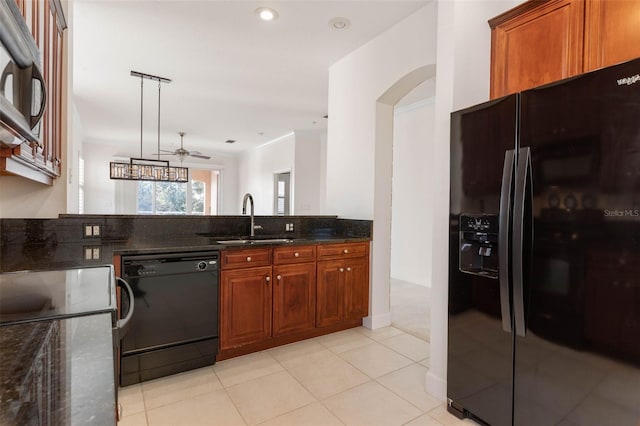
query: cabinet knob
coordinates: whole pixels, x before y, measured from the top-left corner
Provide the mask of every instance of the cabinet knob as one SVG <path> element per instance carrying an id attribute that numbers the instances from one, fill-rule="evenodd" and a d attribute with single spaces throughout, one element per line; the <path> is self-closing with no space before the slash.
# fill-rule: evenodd
<path id="1" fill-rule="evenodd" d="M 343 252 L 344 254 L 348 254 L 349 250 L 348 249 L 344 249 Z"/>
<path id="2" fill-rule="evenodd" d="M 341 272 L 344 272 L 344 268 L 339 268 L 340 273 Z"/>
<path id="3" fill-rule="evenodd" d="M 247 256 L 246 260 L 247 262 L 251 262 L 252 258 L 249 256 Z"/>
<path id="4" fill-rule="evenodd" d="M 266 282 L 270 282 L 271 278 L 268 276 L 265 277 L 266 281 Z"/>
<path id="5" fill-rule="evenodd" d="M 281 278 L 281 275 L 277 275 L 276 279 L 277 277 L 277 280 L 281 280 L 282 276 Z"/>
<path id="6" fill-rule="evenodd" d="M 299 257 L 299 253 L 297 252 L 295 252 L 294 255 L 294 257 Z"/>
<path id="7" fill-rule="evenodd" d="M 349 267 L 347 267 L 347 271 L 351 271 L 351 268 Z"/>

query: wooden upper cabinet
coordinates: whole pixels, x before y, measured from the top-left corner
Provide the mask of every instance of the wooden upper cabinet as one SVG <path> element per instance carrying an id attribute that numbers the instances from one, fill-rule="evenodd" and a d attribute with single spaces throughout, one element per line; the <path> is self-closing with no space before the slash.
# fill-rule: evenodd
<path id="1" fill-rule="evenodd" d="M 52 185 L 55 178 L 61 176 L 63 151 L 62 142 L 66 111 L 63 99 L 67 84 L 64 78 L 64 61 L 66 57 L 64 39 L 67 25 L 62 6 L 61 0 L 15 0 L 32 35 L 40 54 L 41 69 L 46 88 L 46 104 L 42 118 L 38 124 L 39 142 L 25 142 L 15 147 L 0 147 L 0 175 L 18 175 L 42 183 Z"/>
<path id="2" fill-rule="evenodd" d="M 583 68 L 584 0 L 555 0 L 539 1 L 531 0 L 489 21 L 492 31 L 491 68 L 491 98 L 496 98 L 575 75 L 580 74 Z"/>
<path id="3" fill-rule="evenodd" d="M 587 0 L 585 10 L 585 23 L 586 27 L 585 46 L 585 71 L 589 71 L 640 57 L 640 0 Z"/>
<path id="4" fill-rule="evenodd" d="M 492 99 L 597 69 L 640 57 L 640 0 L 530 0 L 490 20 L 489 24 L 492 30 L 491 65 L 491 84 L 490 95 Z"/>

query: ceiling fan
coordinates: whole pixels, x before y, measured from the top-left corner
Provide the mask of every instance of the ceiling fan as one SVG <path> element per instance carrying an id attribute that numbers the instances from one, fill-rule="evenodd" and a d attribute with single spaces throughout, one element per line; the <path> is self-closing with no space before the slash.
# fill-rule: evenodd
<path id="1" fill-rule="evenodd" d="M 184 149 L 183 144 L 183 138 L 186 133 L 184 132 L 179 132 L 180 137 L 181 139 L 180 148 L 174 151 L 160 150 L 165 155 L 176 155 L 182 163 L 184 158 L 188 156 L 196 158 L 206 159 L 210 159 L 211 157 L 203 154 L 198 151 L 191 151 Z"/>

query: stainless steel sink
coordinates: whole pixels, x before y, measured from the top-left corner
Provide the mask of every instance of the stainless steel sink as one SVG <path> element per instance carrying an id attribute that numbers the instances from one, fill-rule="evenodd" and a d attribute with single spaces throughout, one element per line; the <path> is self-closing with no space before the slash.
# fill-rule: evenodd
<path id="1" fill-rule="evenodd" d="M 219 244 L 230 245 L 240 245 L 253 244 L 276 243 L 289 243 L 295 240 L 289 238 L 267 238 L 263 239 L 241 239 L 219 240 L 215 241 Z"/>
<path id="2" fill-rule="evenodd" d="M 216 242 L 219 244 L 229 245 L 236 244 L 247 244 L 251 243 L 251 240 L 239 239 L 234 239 L 230 240 L 217 240 Z"/>

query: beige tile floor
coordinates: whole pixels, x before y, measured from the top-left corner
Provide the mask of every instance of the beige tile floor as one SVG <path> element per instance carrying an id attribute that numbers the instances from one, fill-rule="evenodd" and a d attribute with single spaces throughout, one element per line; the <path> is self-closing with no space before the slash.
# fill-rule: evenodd
<path id="1" fill-rule="evenodd" d="M 118 426 L 145 425 L 199 426 L 212 425 L 224 426 L 247 425 L 354 425 L 358 426 L 379 425 L 453 425 L 473 422 L 459 420 L 447 412 L 443 402 L 424 392 L 424 381 L 428 366 L 429 344 L 394 327 L 372 330 L 360 327 L 220 362 L 212 366 L 123 388 L 118 392 L 124 415 Z"/>
<path id="2" fill-rule="evenodd" d="M 390 279 L 390 297 L 391 325 L 407 333 L 426 341 L 430 341 L 430 309 L 431 303 L 430 288 L 393 278 Z"/>

